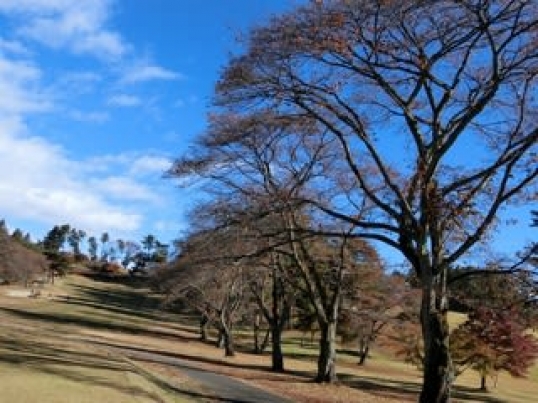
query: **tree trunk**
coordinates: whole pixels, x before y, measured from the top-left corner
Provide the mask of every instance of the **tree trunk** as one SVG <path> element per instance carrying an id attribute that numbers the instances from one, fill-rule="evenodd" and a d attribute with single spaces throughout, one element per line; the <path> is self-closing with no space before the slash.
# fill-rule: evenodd
<path id="1" fill-rule="evenodd" d="M 447 318 L 448 304 L 447 299 L 442 286 L 437 294 L 433 286 L 434 281 L 425 281 L 422 294 L 421 321 L 424 345 L 424 362 L 423 383 L 419 401 L 421 403 L 446 403 L 450 402 L 450 390 L 453 379 L 451 359 L 449 349 L 449 328 Z"/>
<path id="2" fill-rule="evenodd" d="M 255 315 L 253 328 L 254 348 L 254 352 L 255 354 L 259 354 L 261 353 L 260 338 L 260 315 L 261 314 L 257 313 Z"/>
<path id="3" fill-rule="evenodd" d="M 359 360 L 358 364 L 360 365 L 364 365 L 368 356 L 369 352 L 369 338 L 362 337 L 360 338 L 359 347 Z"/>
<path id="4" fill-rule="evenodd" d="M 271 329 L 272 353 L 272 370 L 275 372 L 284 372 L 284 361 L 282 349 L 282 332 L 289 318 L 289 306 L 285 299 L 285 293 L 284 286 L 278 272 L 275 267 L 273 273 L 272 296 L 272 318 L 269 322 Z"/>
<path id="5" fill-rule="evenodd" d="M 235 356 L 235 350 L 234 341 L 231 322 L 229 315 L 227 315 L 225 311 L 220 312 L 219 328 L 219 337 L 222 341 L 225 351 L 225 356 L 230 357 Z"/>
<path id="6" fill-rule="evenodd" d="M 232 330 L 228 328 L 224 330 L 224 340 L 225 356 L 227 357 L 231 357 L 235 356 L 235 349 L 233 335 Z"/>
<path id="7" fill-rule="evenodd" d="M 201 341 L 207 341 L 207 329 L 209 322 L 209 318 L 206 314 L 202 314 L 200 321 L 200 337 Z"/>
<path id="8" fill-rule="evenodd" d="M 277 372 L 284 372 L 284 361 L 283 357 L 281 335 L 282 337 L 282 327 L 275 323 L 271 328 L 272 352 L 272 371 Z"/>
<path id="9" fill-rule="evenodd" d="M 225 333 L 223 329 L 221 328 L 219 328 L 218 335 L 216 343 L 217 348 L 224 348 L 225 344 Z"/>
<path id="10" fill-rule="evenodd" d="M 268 345 L 270 336 L 271 334 L 271 330 L 270 328 L 266 330 L 265 335 L 260 347 L 261 353 L 263 353 L 266 349 Z"/>
<path id="11" fill-rule="evenodd" d="M 336 321 L 330 321 L 332 322 L 320 324 L 320 347 L 318 361 L 318 372 L 315 380 L 319 383 L 334 383 L 336 380 Z"/>
<path id="12" fill-rule="evenodd" d="M 486 378 L 485 374 L 481 374 L 481 381 L 480 390 L 483 391 L 487 391 Z"/>

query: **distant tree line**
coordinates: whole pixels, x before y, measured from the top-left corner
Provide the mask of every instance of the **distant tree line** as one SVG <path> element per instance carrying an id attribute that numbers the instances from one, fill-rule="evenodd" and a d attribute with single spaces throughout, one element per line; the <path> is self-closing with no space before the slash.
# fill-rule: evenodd
<path id="1" fill-rule="evenodd" d="M 64 275 L 76 264 L 104 271 L 113 271 L 121 268 L 130 269 L 132 273 L 143 271 L 153 264 L 165 263 L 168 259 L 169 253 L 169 245 L 163 243 L 150 233 L 139 242 L 119 239 L 112 241 L 107 232 L 102 233 L 100 237 L 88 236 L 86 231 L 67 224 L 55 225 L 46 234 L 43 240 L 32 240 L 31 235 L 17 228 L 10 233 L 4 220 L 0 220 L 0 257 L 3 262 L 0 272 L 0 277 L 7 281 L 17 281 L 21 273 L 29 271 L 28 267 L 32 266 L 32 276 L 28 272 L 27 278 L 45 276 L 53 283 L 56 275 Z M 16 251 L 20 252 L 22 260 L 16 264 L 12 261 Z M 31 261 L 37 256 L 44 257 L 39 265 L 32 265 Z"/>

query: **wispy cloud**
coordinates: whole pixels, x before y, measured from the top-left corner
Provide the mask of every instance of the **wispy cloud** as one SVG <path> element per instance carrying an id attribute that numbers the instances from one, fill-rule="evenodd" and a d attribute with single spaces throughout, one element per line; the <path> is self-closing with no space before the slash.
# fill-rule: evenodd
<path id="1" fill-rule="evenodd" d="M 95 92 L 103 78 L 97 73 L 89 71 L 77 71 L 73 72 L 68 72 L 60 76 L 54 84 L 55 90 L 63 95 L 63 96 L 71 98 L 75 95 L 89 94 Z"/>
<path id="2" fill-rule="evenodd" d="M 103 123 L 109 120 L 109 115 L 105 112 L 85 112 L 77 110 L 74 110 L 69 113 L 72 119 L 80 122 L 97 123 Z"/>
<path id="3" fill-rule="evenodd" d="M 125 176 L 113 176 L 109 177 L 101 178 L 91 181 L 94 188 L 105 194 L 110 198 L 122 200 L 127 199 L 137 201 L 148 202 L 157 205 L 161 203 L 161 198 L 152 190 L 149 187 L 138 182 L 133 178 Z"/>
<path id="4" fill-rule="evenodd" d="M 31 53 L 27 47 L 21 42 L 17 41 L 7 40 L 0 37 L 0 52 L 7 53 L 20 56 L 27 56 Z"/>
<path id="5" fill-rule="evenodd" d="M 22 60 L 11 60 L 0 56 L 0 95 L 0 113 L 16 114 L 48 110 L 51 106 L 51 102 L 43 89 L 40 88 L 41 70 L 30 62 Z"/>
<path id="6" fill-rule="evenodd" d="M 111 9 L 109 0 L 94 0 L 90 1 L 68 0 L 1 0 L 0 5 L 0 13 L 10 14 L 18 23 L 17 34 L 49 47 L 58 49 L 63 48 L 79 54 L 88 54 L 103 59 L 118 59 L 124 56 L 129 50 L 129 46 L 118 33 L 107 28 L 107 22 L 109 18 Z"/>
<path id="7" fill-rule="evenodd" d="M 3 174 L 0 183 L 0 211 L 6 218 L 13 217 L 49 228 L 56 224 L 67 223 L 95 234 L 106 231 L 117 234 L 131 234 L 151 227 L 148 216 L 156 217 L 151 222 L 164 218 L 158 215 L 168 201 L 167 191 L 169 184 L 161 181 L 162 173 L 170 164 L 163 156 L 134 153 L 86 156 L 75 155 L 75 151 L 65 149 L 55 141 L 46 139 L 49 116 L 29 116 L 53 112 L 60 113 L 58 122 L 66 117 L 74 120 L 66 131 L 75 133 L 82 123 L 107 123 L 115 116 L 101 110 L 103 104 L 118 107 L 132 107 L 143 104 L 152 105 L 152 101 L 116 87 L 112 96 L 108 89 L 112 82 L 118 83 L 117 74 L 121 74 L 121 82 L 130 84 L 154 80 L 177 80 L 182 75 L 151 62 L 127 63 L 137 57 L 132 47 L 108 23 L 111 13 L 113 0 L 0 0 L 0 17 L 7 17 L 12 30 L 0 37 L 0 155 L 0 170 Z M 53 69 L 47 59 L 40 59 L 44 47 L 54 49 L 54 54 L 66 58 L 69 62 L 60 66 L 66 70 Z M 83 64 L 69 61 L 96 58 L 103 63 Z M 52 129 L 61 139 L 61 121 Z M 80 71 L 69 71 L 70 66 L 86 66 Z M 98 66 L 93 72 L 87 66 Z M 126 70 L 121 67 L 127 65 L 132 66 Z"/>
<path id="8" fill-rule="evenodd" d="M 137 97 L 132 95 L 123 94 L 119 94 L 113 96 L 108 99 L 107 104 L 112 106 L 123 107 L 132 107 L 137 106 L 141 104 L 141 99 Z"/>
<path id="9" fill-rule="evenodd" d="M 168 158 L 157 156 L 141 156 L 135 159 L 130 166 L 130 173 L 137 176 L 142 175 L 162 175 L 171 167 L 172 161 Z"/>
<path id="10" fill-rule="evenodd" d="M 164 68 L 154 64 L 141 63 L 126 70 L 120 82 L 124 84 L 130 84 L 156 80 L 177 80 L 185 77 L 181 74 Z"/>
<path id="11" fill-rule="evenodd" d="M 170 167 L 172 163 L 172 159 L 149 152 L 145 154 L 130 152 L 125 153 L 102 155 L 92 157 L 88 159 L 82 164 L 84 171 L 88 174 L 97 174 L 110 173 L 119 171 L 126 172 L 130 177 L 139 179 L 148 177 L 154 180 L 161 180 L 163 175 Z"/>
<path id="12" fill-rule="evenodd" d="M 31 219 L 50 226 L 65 222 L 95 233 L 104 231 L 119 232 L 138 231 L 143 223 L 145 215 L 144 209 L 162 205 L 163 200 L 149 185 L 136 179 L 137 170 L 129 169 L 133 166 L 152 165 L 147 161 L 157 161 L 157 157 L 150 157 L 121 154 L 116 157 L 106 156 L 100 159 L 102 171 L 98 176 L 94 171 L 90 175 L 86 165 L 87 161 L 78 161 L 68 158 L 62 148 L 41 138 L 28 135 L 26 127 L 19 119 L 0 119 L 0 171 L 10 174 L 4 175 L 0 186 L 0 212 L 24 219 Z M 122 165 L 124 170 L 118 170 Z"/>

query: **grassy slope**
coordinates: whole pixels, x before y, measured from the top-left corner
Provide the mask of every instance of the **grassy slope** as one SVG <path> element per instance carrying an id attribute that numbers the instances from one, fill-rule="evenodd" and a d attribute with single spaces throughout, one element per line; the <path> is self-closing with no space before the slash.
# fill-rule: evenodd
<path id="1" fill-rule="evenodd" d="M 14 403 L 39 401 L 44 403 L 83 402 L 169 402 L 203 398 L 208 396 L 199 385 L 183 376 L 180 369 L 160 364 L 124 360 L 113 351 L 114 346 L 157 352 L 173 357 L 190 359 L 196 366 L 233 376 L 288 396 L 298 402 L 390 402 L 415 401 L 420 385 L 420 373 L 411 367 L 375 350 L 372 358 L 363 369 L 356 365 L 357 358 L 343 350 L 339 355 L 338 370 L 342 383 L 335 386 L 316 385 L 311 382 L 316 360 L 316 345 L 308 343 L 301 348 L 300 335 L 296 333 L 287 334 L 285 347 L 287 373 L 282 375 L 269 373 L 270 359 L 267 355 L 258 356 L 241 352 L 233 359 L 224 358 L 223 353 L 212 346 L 198 342 L 195 327 L 178 323 L 176 317 L 155 311 L 159 301 L 145 290 L 116 284 L 96 282 L 80 277 L 70 277 L 53 288 L 49 288 L 41 299 L 0 297 L 0 318 L 2 329 L 0 340 L 0 389 L 8 401 Z M 477 394 L 478 376 L 471 371 L 457 379 L 456 402 L 506 402 L 523 403 L 534 402 L 538 391 L 538 367 L 534 366 L 529 379 L 514 379 L 501 374 L 497 387 L 487 394 Z M 243 345 L 250 343 L 250 334 L 246 332 L 238 336 Z M 174 386 L 162 389 L 163 383 L 159 379 L 165 379 Z M 147 377 L 148 373 L 156 374 L 160 378 Z M 455 316 L 453 324 L 463 319 Z M 47 298 L 50 293 L 54 298 Z"/>
<path id="2" fill-rule="evenodd" d="M 16 403 L 37 402 L 44 403 L 137 402 L 141 403 L 158 402 L 168 403 L 182 401 L 163 390 L 138 373 L 131 363 L 113 354 L 105 348 L 89 342 L 84 335 L 87 328 L 102 328 L 117 331 L 135 331 L 138 327 L 143 328 L 150 324 L 136 318 L 132 319 L 124 312 L 115 316 L 103 309 L 107 296 L 105 290 L 100 300 L 88 280 L 77 278 L 73 284 L 72 278 L 44 291 L 46 295 L 63 295 L 67 292 L 73 294 L 69 300 L 62 298 L 56 300 L 45 297 L 36 299 L 0 297 L 0 321 L 2 330 L 0 334 L 0 389 L 2 393 L 2 401 Z M 0 293 L 8 290 L 1 288 Z"/>

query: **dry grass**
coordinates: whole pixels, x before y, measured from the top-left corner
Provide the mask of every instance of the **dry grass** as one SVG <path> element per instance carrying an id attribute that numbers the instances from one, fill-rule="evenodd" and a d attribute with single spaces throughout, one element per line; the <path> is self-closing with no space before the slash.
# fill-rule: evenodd
<path id="1" fill-rule="evenodd" d="M 15 392 L 24 387 L 29 395 L 45 391 L 64 390 L 72 397 L 92 388 L 92 396 L 86 393 L 83 400 L 39 400 L 46 403 L 98 401 L 115 402 L 132 401 L 133 392 L 139 402 L 160 401 L 172 401 L 172 392 L 184 402 L 207 395 L 203 386 L 183 374 L 180 367 L 139 360 L 135 362 L 123 360 L 114 347 L 127 347 L 135 351 L 155 352 L 165 356 L 188 360 L 194 366 L 230 376 L 279 394 L 297 402 L 416 402 L 421 381 L 420 373 L 412 367 L 376 350 L 365 367 L 356 366 L 357 357 L 344 350 L 340 353 L 338 367 L 340 383 L 336 385 L 319 385 L 311 382 L 315 370 L 316 346 L 308 343 L 301 348 L 299 333 L 286 334 L 286 371 L 283 375 L 270 372 L 270 355 L 254 355 L 241 350 L 234 358 L 224 358 L 222 350 L 197 340 L 196 328 L 174 315 L 161 313 L 157 310 L 158 300 L 144 289 L 109 283 L 96 283 L 84 278 L 74 277 L 46 291 L 51 298 L 37 299 L 0 297 L 0 320 L 7 324 L 8 332 L 2 334 L 0 349 L 0 389 L 14 398 L 6 401 L 15 403 L 35 401 Z M 479 377 L 471 371 L 458 378 L 455 402 L 502 402 L 533 403 L 538 392 L 538 367 L 533 367 L 529 379 L 514 379 L 504 375 L 499 376 L 497 388 L 486 394 L 477 393 Z M 249 345 L 250 337 L 249 333 L 242 333 L 239 338 L 240 344 Z M 18 362 L 9 361 L 10 350 Z M 14 339 L 20 344 L 18 350 L 13 348 Z M 140 375 L 151 373 L 158 379 Z M 453 324 L 463 318 L 453 318 Z"/>
<path id="2" fill-rule="evenodd" d="M 126 403 L 130 402 L 145 403 L 155 402 L 168 403 L 184 401 L 163 390 L 143 376 L 127 361 L 94 344 L 87 343 L 80 331 L 85 328 L 76 321 L 92 313 L 79 307 L 73 310 L 66 304 L 47 299 L 17 298 L 4 296 L 9 289 L 2 288 L 3 295 L 0 299 L 0 320 L 2 324 L 2 331 L 0 335 L 0 390 L 2 390 L 0 401 L 14 403 L 38 402 L 45 403 L 84 403 L 105 402 Z M 47 292 L 56 293 L 62 289 L 57 286 L 48 288 Z"/>

